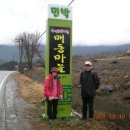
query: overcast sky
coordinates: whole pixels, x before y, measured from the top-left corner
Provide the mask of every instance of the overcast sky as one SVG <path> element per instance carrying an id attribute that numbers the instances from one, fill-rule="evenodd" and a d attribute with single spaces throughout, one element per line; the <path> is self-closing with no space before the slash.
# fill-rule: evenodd
<path id="1" fill-rule="evenodd" d="M 130 43 L 130 0 L 73 0 L 75 1 L 71 4 L 73 13 L 73 45 L 81 44 L 82 45 L 115 45 L 119 44 Z M 12 44 L 11 42 L 15 37 L 18 34 L 24 32 L 37 32 L 35 31 L 42 33 L 44 32 L 46 28 L 47 11 L 48 4 L 54 4 L 67 5 L 72 1 L 70 0 L 0 0 L 0 44 Z M 44 42 L 45 40 L 45 36 L 47 35 L 42 36 Z"/>

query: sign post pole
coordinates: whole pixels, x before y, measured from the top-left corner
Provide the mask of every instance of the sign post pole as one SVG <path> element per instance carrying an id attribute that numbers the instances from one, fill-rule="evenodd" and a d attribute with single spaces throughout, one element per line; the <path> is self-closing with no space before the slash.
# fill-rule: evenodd
<path id="1" fill-rule="evenodd" d="M 67 116 L 71 116 L 72 109 L 71 107 L 72 91 L 71 93 L 72 85 L 72 17 L 72 12 L 71 7 L 65 6 L 53 5 L 49 5 L 49 16 L 47 21 L 46 38 L 46 55 L 45 72 L 45 76 L 47 76 L 49 74 L 51 67 L 57 67 L 59 71 L 59 74 L 60 78 L 63 88 L 63 99 L 59 102 L 58 109 L 58 116 L 62 117 Z"/>

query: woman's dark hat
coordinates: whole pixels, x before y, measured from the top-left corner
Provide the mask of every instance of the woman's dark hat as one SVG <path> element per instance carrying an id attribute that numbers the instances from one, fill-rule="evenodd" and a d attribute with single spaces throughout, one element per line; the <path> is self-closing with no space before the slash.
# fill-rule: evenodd
<path id="1" fill-rule="evenodd" d="M 59 73 L 58 72 L 58 69 L 56 67 L 52 67 L 50 73 L 55 72 Z"/>

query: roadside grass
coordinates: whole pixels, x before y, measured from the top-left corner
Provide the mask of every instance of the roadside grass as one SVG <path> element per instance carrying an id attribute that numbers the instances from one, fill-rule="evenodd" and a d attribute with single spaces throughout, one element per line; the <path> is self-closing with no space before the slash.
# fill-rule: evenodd
<path id="1" fill-rule="evenodd" d="M 33 80 L 30 78 L 24 75 L 17 72 L 17 74 L 16 72 L 13 76 L 14 78 L 17 82 L 19 86 L 19 92 L 23 99 L 28 102 L 31 103 L 35 104 L 40 103 L 43 99 L 43 84 L 39 84 L 38 82 Z"/>
<path id="2" fill-rule="evenodd" d="M 107 126 L 109 125 L 105 125 L 103 120 L 94 120 L 92 124 L 88 119 L 87 121 L 83 121 L 79 120 L 79 118 L 75 116 L 73 117 L 64 118 L 64 119 L 59 118 L 53 121 L 51 124 L 49 123 L 47 117 L 45 120 L 42 116 L 42 114 L 45 109 L 45 104 L 43 103 L 43 99 L 45 99 L 43 96 L 43 84 L 41 84 L 24 75 L 17 72 L 13 75 L 13 77 L 17 82 L 19 87 L 18 91 L 19 91 L 21 97 L 26 101 L 30 103 L 35 104 L 36 107 L 32 109 L 27 110 L 31 118 L 29 118 L 29 120 L 32 125 L 34 130 L 109 130 L 111 129 Z M 114 130 L 116 129 L 112 129 L 110 130 Z"/>

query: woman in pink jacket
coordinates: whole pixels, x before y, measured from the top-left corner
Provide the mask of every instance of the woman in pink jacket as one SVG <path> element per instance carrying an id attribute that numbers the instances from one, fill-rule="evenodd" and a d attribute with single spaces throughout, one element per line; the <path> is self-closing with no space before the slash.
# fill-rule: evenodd
<path id="1" fill-rule="evenodd" d="M 45 81 L 44 90 L 44 94 L 46 98 L 47 104 L 47 113 L 49 121 L 56 119 L 57 114 L 58 100 L 62 98 L 62 87 L 59 76 L 58 75 L 58 69 L 56 67 L 52 67 L 50 73 L 46 78 Z"/>

